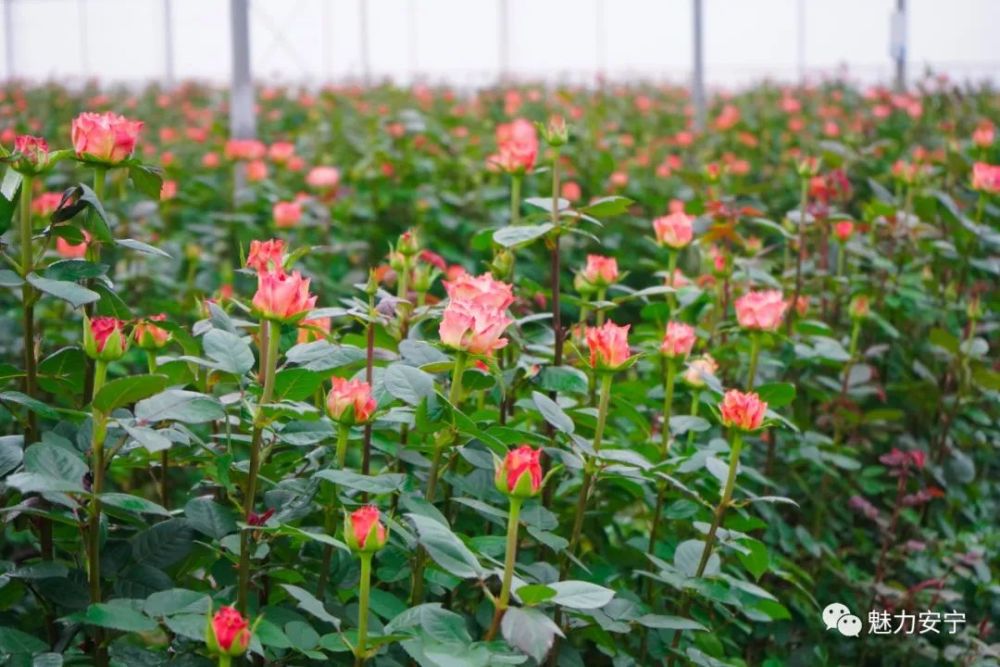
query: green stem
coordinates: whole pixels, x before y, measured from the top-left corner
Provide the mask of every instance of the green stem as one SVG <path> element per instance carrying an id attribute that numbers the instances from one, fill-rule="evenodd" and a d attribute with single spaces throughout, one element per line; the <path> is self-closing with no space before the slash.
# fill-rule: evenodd
<path id="1" fill-rule="evenodd" d="M 224 654 L 220 654 L 218 657 L 218 667 L 231 667 L 232 661 L 231 656 Z"/>
<path id="2" fill-rule="evenodd" d="M 520 202 L 521 194 L 522 176 L 517 174 L 511 176 L 510 204 L 511 212 L 511 216 L 510 225 L 516 225 L 520 223 Z"/>
<path id="3" fill-rule="evenodd" d="M 692 399 L 690 411 L 690 416 L 698 416 L 699 412 L 701 388 L 694 388 L 692 392 Z M 688 431 L 687 444 L 689 447 L 694 443 L 695 432 L 693 429 Z"/>
<path id="4" fill-rule="evenodd" d="M 274 380 L 280 341 L 280 326 L 267 320 L 261 320 L 260 333 L 262 347 L 267 353 L 261 357 L 264 368 L 263 388 L 254 419 L 254 425 L 250 448 L 250 458 L 246 491 L 243 510 L 244 521 L 248 521 L 255 506 L 256 488 L 260 469 L 263 463 L 261 459 L 261 449 L 264 424 L 263 406 L 271 402 L 273 392 Z M 250 574 L 251 529 L 244 529 L 241 534 L 241 542 L 237 599 L 237 607 L 241 613 L 246 615 Z"/>
<path id="5" fill-rule="evenodd" d="M 507 531 L 505 564 L 500 594 L 495 603 L 495 611 L 491 625 L 483 641 L 491 641 L 495 636 L 503 616 L 509 605 L 511 586 L 516 560 L 518 541 L 519 517 L 523 500 L 511 497 Z"/>
<path id="6" fill-rule="evenodd" d="M 984 213 L 985 205 L 986 200 L 985 193 L 981 191 L 978 198 L 976 212 L 976 221 L 977 225 L 981 224 Z"/>
<path id="7" fill-rule="evenodd" d="M 346 457 L 350 430 L 350 426 L 346 424 L 340 424 L 339 427 L 337 445 L 336 451 L 337 465 L 339 469 L 345 469 Z"/>
<path id="8" fill-rule="evenodd" d="M 36 398 L 37 362 L 35 355 L 34 307 L 35 295 L 34 288 L 27 281 L 27 276 L 33 272 L 34 252 L 32 239 L 33 235 L 32 212 L 32 176 L 23 174 L 22 180 L 19 205 L 21 268 L 23 281 L 22 290 L 24 362 L 25 366 L 24 393 L 32 398 Z M 24 447 L 34 443 L 37 438 L 37 417 L 33 411 L 29 411 L 27 428 L 25 432 Z"/>
<path id="9" fill-rule="evenodd" d="M 760 336 L 757 332 L 750 333 L 751 343 L 751 349 L 748 372 L 747 387 L 747 391 L 752 391 L 755 384 L 756 373 L 760 349 Z"/>
<path id="10" fill-rule="evenodd" d="M 359 591 L 358 636 L 355 651 L 356 660 L 355 665 L 359 667 L 367 661 L 366 649 L 369 608 L 371 569 L 373 553 L 361 553 L 360 557 L 361 573 L 360 572 Z"/>
<path id="11" fill-rule="evenodd" d="M 599 305 L 604 302 L 606 294 L 606 288 L 599 288 L 597 292 L 595 301 L 598 305 L 595 306 L 595 325 L 599 327 L 599 326 L 603 325 L 605 317 L 605 313 L 603 305 Z"/>
<path id="12" fill-rule="evenodd" d="M 672 291 L 674 288 L 674 271 L 675 273 L 679 252 L 675 249 L 671 248 L 669 251 L 668 262 L 668 278 Z M 674 310 L 676 309 L 676 296 L 675 292 L 671 291 L 667 293 L 668 312 L 667 317 L 668 321 L 672 318 Z"/>
<path id="13" fill-rule="evenodd" d="M 665 365 L 664 394 L 661 452 L 661 457 L 665 459 L 669 452 L 670 440 L 670 421 L 672 414 L 672 407 L 674 395 L 676 368 L 675 360 L 672 358 L 665 358 Z"/>
<path id="14" fill-rule="evenodd" d="M 88 521 L 88 574 L 91 604 L 99 604 L 102 598 L 100 560 L 101 543 L 100 536 L 100 523 L 101 505 L 100 496 L 103 490 L 104 476 L 106 463 L 105 458 L 104 443 L 107 427 L 107 416 L 95 409 L 92 414 L 91 465 L 92 482 Z M 99 667 L 107 666 L 107 655 L 103 645 L 104 633 L 99 627 L 95 632 L 94 641 L 94 663 Z M 92 400 L 105 384 L 107 367 L 106 361 L 96 360 L 92 394 Z"/>
<path id="15" fill-rule="evenodd" d="M 587 502 L 594 475 L 594 461 L 588 461 L 585 465 L 584 475 L 577 503 L 571 537 L 563 564 L 563 575 L 568 567 L 569 556 L 574 555 L 580 539 Z M 595 456 L 599 453 L 606 424 L 611 386 L 613 377 L 612 373 L 604 373 L 601 378 L 600 395 L 598 409 L 598 419 L 594 433 L 593 448 Z"/>
<path id="16" fill-rule="evenodd" d="M 805 220 L 806 210 L 808 203 L 808 179 L 801 178 L 801 192 L 797 231 L 798 252 L 796 258 L 795 289 L 791 303 L 792 307 L 786 320 L 786 332 L 790 333 L 794 317 L 795 306 L 798 302 L 802 287 L 802 266 L 805 255 Z"/>

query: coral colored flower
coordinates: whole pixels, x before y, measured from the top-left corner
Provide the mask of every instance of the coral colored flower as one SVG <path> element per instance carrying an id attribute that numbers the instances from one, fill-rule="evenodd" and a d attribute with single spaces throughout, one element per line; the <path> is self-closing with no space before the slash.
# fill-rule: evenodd
<path id="1" fill-rule="evenodd" d="M 535 449 L 525 444 L 507 452 L 506 456 L 501 462 L 498 458 L 495 470 L 495 485 L 500 492 L 511 497 L 520 498 L 529 498 L 538 494 L 541 489 L 542 481 L 542 472 L 540 463 L 541 449 Z"/>
<path id="2" fill-rule="evenodd" d="M 502 335 L 513 320 L 506 316 L 504 310 L 491 307 L 475 300 L 459 300 L 451 299 L 445 309 L 439 328 L 439 335 L 444 345 L 474 354 L 489 354 L 506 346 L 508 342 Z"/>
<path id="3" fill-rule="evenodd" d="M 300 204 L 296 202 L 279 202 L 273 205 L 272 213 L 277 227 L 282 228 L 294 227 L 301 219 L 302 215 L 302 208 Z"/>
<path id="4" fill-rule="evenodd" d="M 331 318 L 308 319 L 302 320 L 298 326 L 298 332 L 297 341 L 299 344 L 311 342 L 319 340 L 324 340 L 331 330 Z"/>
<path id="5" fill-rule="evenodd" d="M 608 320 L 600 327 L 588 327 L 586 331 L 586 341 L 589 351 L 589 359 L 591 367 L 601 370 L 618 370 L 630 360 L 630 351 L 627 338 L 630 325 L 619 326 Z"/>
<path id="6" fill-rule="evenodd" d="M 538 150 L 539 143 L 535 126 L 529 121 L 525 119 L 516 119 L 510 123 L 502 124 L 496 128 L 496 134 L 497 153 L 488 158 L 488 164 L 505 172 L 513 174 L 522 174 L 531 170 L 534 166 Z"/>
<path id="7" fill-rule="evenodd" d="M 309 293 L 310 280 L 303 277 L 297 270 L 291 274 L 274 271 L 258 272 L 258 287 L 252 301 L 254 307 L 262 318 L 279 321 L 292 321 L 301 317 L 315 306 L 317 297 Z"/>
<path id="8" fill-rule="evenodd" d="M 849 313 L 852 319 L 862 319 L 868 316 L 870 309 L 870 301 L 867 295 L 858 295 L 852 299 L 849 305 Z"/>
<path id="9" fill-rule="evenodd" d="M 68 259 L 78 259 L 86 256 L 88 245 L 91 238 L 89 232 L 83 231 L 84 241 L 78 244 L 73 244 L 61 237 L 56 238 L 56 252 L 62 257 Z"/>
<path id="10" fill-rule="evenodd" d="M 664 283 L 666 287 L 671 287 L 678 289 L 690 285 L 690 281 L 683 273 L 680 269 L 675 269 L 672 275 L 665 276 Z"/>
<path id="11" fill-rule="evenodd" d="M 272 239 L 266 241 L 252 240 L 250 247 L 249 254 L 246 261 L 246 266 L 260 273 L 269 272 L 282 272 L 285 258 L 285 249 L 283 239 Z"/>
<path id="12" fill-rule="evenodd" d="M 161 201 L 167 201 L 175 198 L 178 190 L 177 182 L 173 180 L 164 180 L 161 185 L 160 198 Z"/>
<path id="13" fill-rule="evenodd" d="M 1000 193 L 1000 166 L 996 166 L 981 162 L 976 162 L 973 166 L 971 187 L 976 190 L 992 194 Z"/>
<path id="14" fill-rule="evenodd" d="M 722 422 L 724 426 L 745 431 L 755 431 L 761 427 L 767 410 L 767 403 L 760 400 L 758 394 L 751 392 L 744 393 L 738 390 L 728 390 L 719 406 Z"/>
<path id="15" fill-rule="evenodd" d="M 239 656 L 246 652 L 251 639 L 251 632 L 248 621 L 234 607 L 222 606 L 211 619 L 206 630 L 206 643 L 211 653 L 229 656 Z"/>
<path id="16" fill-rule="evenodd" d="M 156 315 L 151 315 L 135 324 L 132 332 L 134 341 L 141 349 L 148 350 L 154 350 L 163 348 L 170 341 L 171 333 L 167 330 L 154 324 L 156 322 L 162 322 L 166 320 L 166 315 L 161 313 Z"/>
<path id="17" fill-rule="evenodd" d="M 674 249 L 679 249 L 688 245 L 693 238 L 692 217 L 687 215 L 683 211 L 679 211 L 654 219 L 652 223 L 658 244 L 667 246 Z"/>
<path id="18" fill-rule="evenodd" d="M 684 323 L 672 321 L 667 324 L 665 335 L 660 347 L 660 352 L 665 356 L 669 358 L 685 358 L 689 355 L 697 340 L 695 330 L 690 326 Z"/>
<path id="19" fill-rule="evenodd" d="M 89 320 L 85 315 L 84 319 L 83 346 L 85 352 L 90 358 L 103 361 L 113 361 L 121 358 L 128 349 L 128 338 L 124 331 L 125 323 L 117 318 L 100 316 Z"/>
<path id="20" fill-rule="evenodd" d="M 27 135 L 17 135 L 14 141 L 14 152 L 20 156 L 13 164 L 16 170 L 28 173 L 36 173 L 45 168 L 49 159 L 48 155 L 49 147 L 44 138 Z"/>
<path id="21" fill-rule="evenodd" d="M 335 376 L 332 380 L 332 388 L 327 397 L 327 406 L 329 414 L 334 421 L 350 424 L 365 423 L 369 421 L 377 408 L 377 403 L 372 395 L 371 386 L 366 382 L 356 379 L 351 381 Z"/>
<path id="22" fill-rule="evenodd" d="M 385 526 L 381 523 L 379 509 L 373 505 L 367 505 L 359 508 L 347 516 L 345 523 L 345 541 L 352 550 L 360 552 L 373 552 L 382 548 L 387 540 L 387 532 Z"/>
<path id="23" fill-rule="evenodd" d="M 563 183 L 560 189 L 560 193 L 561 197 L 571 202 L 576 202 L 582 197 L 582 191 L 580 185 L 572 181 L 568 181 Z"/>
<path id="24" fill-rule="evenodd" d="M 58 207 L 62 200 L 62 194 L 55 192 L 45 192 L 35 197 L 32 202 L 32 210 L 35 215 L 39 217 L 46 218 L 52 215 Z"/>
<path id="25" fill-rule="evenodd" d="M 854 229 L 854 223 L 849 220 L 841 220 L 834 224 L 834 233 L 840 242 L 845 242 L 852 236 Z"/>
<path id="26" fill-rule="evenodd" d="M 706 354 L 690 361 L 684 373 L 683 378 L 688 384 L 694 387 L 700 388 L 706 386 L 706 378 L 715 375 L 718 369 L 718 364 L 710 355 Z"/>
<path id="27" fill-rule="evenodd" d="M 246 177 L 249 182 L 260 182 L 267 178 L 268 172 L 268 168 L 267 163 L 262 160 L 253 160 L 246 164 Z"/>
<path id="28" fill-rule="evenodd" d="M 780 291 L 773 290 L 765 291 L 750 291 L 735 301 L 735 307 L 738 321 L 741 327 L 752 330 L 773 331 L 779 327 L 789 304 L 784 300 Z"/>
<path id="29" fill-rule="evenodd" d="M 309 186 L 317 189 L 332 190 L 336 188 L 340 181 L 340 173 L 337 168 L 329 166 L 318 166 L 311 169 L 306 178 L 306 182 Z"/>
<path id="30" fill-rule="evenodd" d="M 120 115 L 109 112 L 103 114 L 83 112 L 72 121 L 71 136 L 73 147 L 78 157 L 109 164 L 117 164 L 128 158 L 133 154 L 139 134 L 144 124 L 140 121 L 130 120 Z"/>
<path id="31" fill-rule="evenodd" d="M 494 279 L 490 272 L 475 276 L 464 272 L 453 279 L 444 281 L 444 286 L 449 297 L 453 301 L 472 301 L 487 308 L 498 310 L 506 309 L 513 301 L 512 285 Z"/>
<path id="32" fill-rule="evenodd" d="M 618 281 L 619 273 L 616 259 L 599 255 L 591 254 L 587 256 L 587 262 L 585 267 L 581 273 L 582 278 L 590 285 L 596 288 L 606 288 Z"/>
<path id="33" fill-rule="evenodd" d="M 295 145 L 289 142 L 275 142 L 268 148 L 268 157 L 277 164 L 286 164 L 295 154 Z"/>
<path id="34" fill-rule="evenodd" d="M 201 161 L 202 164 L 205 168 L 212 169 L 216 168 L 220 165 L 221 161 L 218 154 L 214 152 L 208 152 L 203 155 Z"/>
<path id="35" fill-rule="evenodd" d="M 258 161 L 265 157 L 267 150 L 266 146 L 258 140 L 254 139 L 228 139 L 224 148 L 225 157 L 230 160 Z"/>
<path id="36" fill-rule="evenodd" d="M 995 126 L 988 120 L 983 120 L 974 131 L 972 137 L 973 144 L 981 148 L 987 148 L 991 147 L 995 139 Z"/>

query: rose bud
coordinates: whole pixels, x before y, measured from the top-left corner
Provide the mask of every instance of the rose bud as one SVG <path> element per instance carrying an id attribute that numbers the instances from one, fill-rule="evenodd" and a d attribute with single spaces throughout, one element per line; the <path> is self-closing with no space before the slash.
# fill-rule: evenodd
<path id="1" fill-rule="evenodd" d="M 499 492 L 511 498 L 526 499 L 536 496 L 541 490 L 543 480 L 540 462 L 541 449 L 534 449 L 528 445 L 521 445 L 515 449 L 508 451 L 504 459 L 495 458 L 495 485 Z"/>
<path id="2" fill-rule="evenodd" d="M 840 220 L 834 226 L 834 232 L 839 241 L 842 243 L 846 242 L 852 236 L 854 229 L 854 223 L 849 220 Z"/>
<path id="3" fill-rule="evenodd" d="M 715 375 L 718 369 L 718 363 L 709 355 L 706 354 L 690 361 L 687 368 L 684 373 L 683 378 L 691 387 L 700 388 L 706 386 L 706 377 Z"/>
<path id="4" fill-rule="evenodd" d="M 304 277 L 297 271 L 291 274 L 286 274 L 273 271 L 258 273 L 258 288 L 252 300 L 252 305 L 261 317 L 268 320 L 290 322 L 303 318 L 315 305 L 317 297 L 309 293 L 310 280 Z"/>
<path id="5" fill-rule="evenodd" d="M 335 376 L 332 380 L 332 388 L 327 397 L 327 406 L 330 417 L 337 422 L 350 425 L 369 422 L 377 407 L 377 402 L 372 396 L 370 384 L 360 380 L 348 380 Z"/>
<path id="6" fill-rule="evenodd" d="M 562 116 L 553 115 L 546 126 L 539 125 L 543 137 L 548 144 L 553 147 L 559 147 L 564 145 L 568 142 L 569 132 L 565 120 Z"/>
<path id="7" fill-rule="evenodd" d="M 161 349 L 167 345 L 171 338 L 171 333 L 167 330 L 153 324 L 155 322 L 161 322 L 166 320 L 166 314 L 159 314 L 150 316 L 136 323 L 133 329 L 133 339 L 138 347 L 144 350 L 156 350 Z"/>
<path id="8" fill-rule="evenodd" d="M 760 400 L 758 394 L 751 392 L 744 393 L 738 390 L 730 390 L 725 393 L 722 401 L 719 405 L 722 423 L 728 428 L 733 428 L 744 431 L 754 431 L 759 429 L 763 423 L 768 404 Z"/>
<path id="9" fill-rule="evenodd" d="M 819 173 L 820 163 L 819 159 L 811 156 L 812 157 L 805 157 L 797 163 L 797 171 L 800 177 L 806 178 L 810 178 L 817 175 Z"/>
<path id="10" fill-rule="evenodd" d="M 686 358 L 690 353 L 697 340 L 694 329 L 690 326 L 684 323 L 671 321 L 667 325 L 665 335 L 660 347 L 661 354 L 668 358 Z"/>
<path id="11" fill-rule="evenodd" d="M 49 163 L 48 144 L 44 138 L 27 135 L 17 135 L 14 142 L 14 149 L 17 159 L 12 164 L 13 168 L 20 173 L 31 174 L 37 174 L 45 170 Z"/>
<path id="12" fill-rule="evenodd" d="M 628 363 L 631 357 L 627 337 L 630 325 L 619 326 L 608 320 L 602 327 L 588 327 L 586 331 L 586 341 L 590 354 L 589 359 L 591 367 L 596 370 L 611 371 L 618 370 Z"/>
<path id="13" fill-rule="evenodd" d="M 366 505 L 345 516 L 344 535 L 346 543 L 352 551 L 362 553 L 371 553 L 379 550 L 384 547 L 387 541 L 387 531 L 385 527 L 380 521 L 380 514 L 378 508 L 373 505 Z"/>
<path id="14" fill-rule="evenodd" d="M 851 301 L 849 305 L 849 314 L 852 319 L 862 319 L 868 316 L 870 309 L 870 302 L 867 295 L 856 295 Z"/>
<path id="15" fill-rule="evenodd" d="M 584 294 L 600 289 L 605 289 L 616 282 L 620 276 L 616 259 L 599 255 L 587 255 L 587 262 L 585 268 L 578 274 L 574 284 L 578 291 Z"/>
<path id="16" fill-rule="evenodd" d="M 408 230 L 400 235 L 396 248 L 404 257 L 412 257 L 420 252 L 420 245 L 416 230 Z"/>
<path id="17" fill-rule="evenodd" d="M 97 317 L 90 319 L 84 316 L 83 325 L 83 347 L 86 354 L 93 359 L 107 362 L 120 359 L 128 349 L 128 337 L 124 331 L 124 322 L 112 317 Z"/>
<path id="18" fill-rule="evenodd" d="M 209 652 L 213 654 L 232 657 L 241 655 L 245 653 L 250 643 L 252 631 L 247 620 L 234 607 L 223 606 L 208 620 L 205 635 L 205 639 Z"/>
<path id="19" fill-rule="evenodd" d="M 250 245 L 249 254 L 246 261 L 246 267 L 261 273 L 268 272 L 282 272 L 285 259 L 284 241 L 277 239 L 272 239 L 267 241 L 252 240 Z"/>
<path id="20" fill-rule="evenodd" d="M 658 217 L 652 221 L 657 243 L 662 246 L 666 246 L 673 249 L 679 249 L 688 245 L 693 238 L 692 217 L 682 212 L 676 212 L 666 216 Z"/>
<path id="21" fill-rule="evenodd" d="M 142 122 L 129 120 L 122 116 L 109 112 L 101 114 L 87 112 L 79 114 L 72 122 L 71 137 L 74 149 L 79 158 L 111 165 L 117 164 L 129 158 L 133 154 L 139 133 L 143 126 Z"/>
<path id="22" fill-rule="evenodd" d="M 738 321 L 741 327 L 752 330 L 769 331 L 776 331 L 780 325 L 789 304 L 784 300 L 780 291 L 774 290 L 766 291 L 751 291 L 736 300 L 735 307 Z"/>

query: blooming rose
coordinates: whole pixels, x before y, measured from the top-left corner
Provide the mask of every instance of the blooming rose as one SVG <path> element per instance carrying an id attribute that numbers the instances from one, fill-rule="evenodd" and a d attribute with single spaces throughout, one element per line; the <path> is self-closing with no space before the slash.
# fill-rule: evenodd
<path id="1" fill-rule="evenodd" d="M 512 321 L 506 316 L 503 309 L 492 308 L 476 300 L 458 300 L 452 299 L 445 309 L 439 329 L 440 338 L 445 345 L 474 354 L 489 354 L 506 346 L 509 341 L 501 336 Z"/>
<path id="2" fill-rule="evenodd" d="M 719 405 L 722 423 L 728 428 L 734 428 L 744 431 L 754 431 L 760 428 L 763 422 L 767 408 L 767 403 L 760 400 L 758 394 L 751 392 L 744 393 L 738 390 L 730 390 L 725 393 L 722 401 Z"/>
<path id="3" fill-rule="evenodd" d="M 338 186 L 340 179 L 340 173 L 337 168 L 329 166 L 317 166 L 310 170 L 306 178 L 306 182 L 309 186 L 317 189 L 332 190 Z"/>
<path id="4" fill-rule="evenodd" d="M 117 318 L 100 316 L 90 319 L 85 316 L 83 322 L 83 347 L 85 352 L 90 358 L 107 362 L 119 359 L 124 355 L 128 348 L 128 338 L 125 334 L 124 329 L 125 323 Z"/>
<path id="5" fill-rule="evenodd" d="M 653 220 L 653 225 L 657 243 L 675 249 L 679 249 L 688 245 L 693 238 L 692 217 L 682 212 L 676 212 L 665 216 L 659 217 Z"/>
<path id="6" fill-rule="evenodd" d="M 461 300 L 466 301 L 473 301 L 488 308 L 499 310 L 505 310 L 513 301 L 512 286 L 496 279 L 489 273 L 485 273 L 479 276 L 473 276 L 467 273 L 463 273 L 452 279 L 443 283 L 449 298 L 453 301 Z"/>
<path id="7" fill-rule="evenodd" d="M 765 291 L 750 291 L 735 301 L 735 306 L 738 323 L 744 328 L 753 330 L 774 331 L 779 327 L 789 304 L 784 300 L 780 291 L 773 290 Z"/>
<path id="8" fill-rule="evenodd" d="M 135 324 L 133 331 L 133 339 L 139 348 L 146 350 L 153 350 L 160 349 L 167 345 L 171 337 L 171 333 L 167 330 L 154 324 L 154 322 L 161 322 L 166 320 L 166 314 L 151 315 Z"/>
<path id="9" fill-rule="evenodd" d="M 265 145 L 257 139 L 228 139 L 225 145 L 224 152 L 226 158 L 230 160 L 237 160 L 252 161 L 261 160 L 266 154 L 267 150 Z"/>
<path id="10" fill-rule="evenodd" d="M 301 317 L 315 306 L 317 297 L 309 293 L 310 280 L 303 277 L 297 270 L 291 274 L 275 271 L 258 272 L 258 288 L 251 302 L 262 318 L 279 321 L 293 321 Z"/>
<path id="11" fill-rule="evenodd" d="M 277 164 L 285 164 L 295 155 L 295 145 L 289 142 L 275 142 L 270 147 L 268 151 L 268 157 Z"/>
<path id="12" fill-rule="evenodd" d="M 630 353 L 627 337 L 630 325 L 619 326 L 608 320 L 600 327 L 588 327 L 586 331 L 586 341 L 589 351 L 590 366 L 599 370 L 617 370 L 629 361 Z"/>
<path id="13" fill-rule="evenodd" d="M 988 148 L 992 146 L 995 138 L 995 127 L 990 121 L 986 120 L 979 124 L 973 133 L 972 138 L 973 143 L 978 147 L 983 148 Z"/>
<path id="14" fill-rule="evenodd" d="M 272 211 L 276 226 L 280 228 L 286 228 L 295 226 L 300 220 L 302 216 L 302 206 L 297 202 L 277 202 L 273 207 Z"/>
<path id="15" fill-rule="evenodd" d="M 354 552 L 370 553 L 379 550 L 387 543 L 387 532 L 385 527 L 380 521 L 379 509 L 373 505 L 367 505 L 357 509 L 345 518 L 345 541 Z"/>
<path id="16" fill-rule="evenodd" d="M 253 182 L 260 182 L 267 178 L 268 172 L 268 168 L 267 163 L 262 160 L 254 160 L 247 163 L 246 168 L 246 176 L 248 181 Z"/>
<path id="17" fill-rule="evenodd" d="M 285 249 L 282 239 L 272 239 L 267 241 L 252 240 L 250 247 L 249 254 L 246 261 L 246 266 L 260 273 L 275 271 L 280 273 L 283 269 Z"/>
<path id="18" fill-rule="evenodd" d="M 535 449 L 525 444 L 507 452 L 506 456 L 501 462 L 498 458 L 495 468 L 495 486 L 501 493 L 510 497 L 523 499 L 532 497 L 538 494 L 541 489 L 542 479 L 542 474 L 540 462 L 541 449 Z"/>
<path id="19" fill-rule="evenodd" d="M 251 639 L 251 632 L 248 621 L 235 608 L 228 606 L 222 606 L 210 620 L 206 629 L 206 643 L 211 653 L 229 656 L 239 656 L 246 652 Z"/>
<path id="20" fill-rule="evenodd" d="M 660 347 L 660 352 L 665 356 L 669 358 L 686 358 L 690 353 L 697 340 L 695 330 L 690 326 L 684 323 L 672 321 L 667 324 L 665 335 Z"/>
<path id="21" fill-rule="evenodd" d="M 331 418 L 335 421 L 347 424 L 365 423 L 369 421 L 377 408 L 377 401 L 372 397 L 371 387 L 368 383 L 361 380 L 348 380 L 335 376 L 332 380 L 332 388 L 327 397 L 327 407 Z"/>
<path id="22" fill-rule="evenodd" d="M 496 128 L 496 136 L 497 152 L 487 160 L 490 165 L 505 172 L 515 174 L 522 174 L 532 169 L 537 155 L 539 143 L 535 127 L 530 121 L 523 119 L 516 119 L 510 123 L 502 124 Z"/>
<path id="23" fill-rule="evenodd" d="M 973 167 L 972 176 L 972 188 L 976 190 L 992 194 L 1000 193 L 1000 166 L 996 166 L 981 162 L 976 162 Z"/>
<path id="24" fill-rule="evenodd" d="M 109 112 L 103 114 L 83 112 L 72 121 L 71 136 L 74 150 L 78 157 L 108 164 L 117 164 L 127 159 L 133 154 L 139 133 L 144 124 L 140 121 L 130 120 L 120 115 Z"/>

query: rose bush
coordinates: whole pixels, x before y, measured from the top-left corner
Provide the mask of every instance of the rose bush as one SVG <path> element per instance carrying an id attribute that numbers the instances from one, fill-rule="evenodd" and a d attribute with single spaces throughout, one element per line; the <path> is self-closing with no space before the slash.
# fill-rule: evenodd
<path id="1" fill-rule="evenodd" d="M 259 139 L 228 139 L 223 91 L 191 85 L 134 92 L 10 84 L 1 94 L 0 258 L 0 663 L 15 665 L 562 665 L 694 665 L 989 664 L 997 659 L 1000 370 L 996 361 L 1000 253 L 996 92 L 929 79 L 911 95 L 834 83 L 808 88 L 755 87 L 714 101 L 709 131 L 694 131 L 685 90 L 647 86 L 551 90 L 530 86 L 467 93 L 423 87 L 259 89 Z M 826 629 L 820 613 L 829 603 L 844 603 L 868 625 L 868 611 L 964 613 L 957 631 L 850 638 Z"/>

